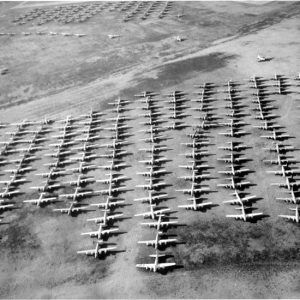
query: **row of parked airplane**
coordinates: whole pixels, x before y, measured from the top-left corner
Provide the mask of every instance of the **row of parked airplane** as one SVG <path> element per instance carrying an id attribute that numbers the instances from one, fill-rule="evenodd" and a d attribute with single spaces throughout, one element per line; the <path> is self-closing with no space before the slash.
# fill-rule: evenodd
<path id="1" fill-rule="evenodd" d="M 292 165 L 297 162 L 286 154 L 286 153 L 294 150 L 294 148 L 284 144 L 284 141 L 290 137 L 288 134 L 285 134 L 280 131 L 281 127 L 273 122 L 272 119 L 276 117 L 276 116 L 270 112 L 277 107 L 269 104 L 270 100 L 266 98 L 267 94 L 265 91 L 265 86 L 262 79 L 254 77 L 253 80 L 256 91 L 256 99 L 252 101 L 258 106 L 253 110 L 258 111 L 259 115 L 257 118 L 263 120 L 263 124 L 253 127 L 268 131 L 272 134 L 266 135 L 261 135 L 262 138 L 272 140 L 273 146 L 265 149 L 275 153 L 277 158 L 264 160 L 264 162 L 278 165 L 281 170 L 267 170 L 268 174 L 280 175 L 284 178 L 285 182 L 277 182 L 271 183 L 271 186 L 285 187 L 291 196 L 289 197 L 277 197 L 276 199 L 284 202 L 296 204 L 296 208 L 291 208 L 292 211 L 295 211 L 295 215 L 284 215 L 280 214 L 279 217 L 285 218 L 292 221 L 299 223 L 299 212 L 298 207 L 299 199 L 296 194 L 300 183 L 293 178 L 299 174 L 300 174 L 300 170 L 292 167 Z M 281 94 L 285 91 L 286 87 L 283 78 L 275 73 L 273 80 L 277 81 L 278 93 Z"/>
<path id="2" fill-rule="evenodd" d="M 146 203 L 149 208 L 146 212 L 135 214 L 136 217 L 150 218 L 152 222 L 144 222 L 140 224 L 143 226 L 155 227 L 156 231 L 155 238 L 151 240 L 146 240 L 138 241 L 138 244 L 142 244 L 154 247 L 156 253 L 149 256 L 155 258 L 154 263 L 144 263 L 135 265 L 137 268 L 141 268 L 155 272 L 175 266 L 175 262 L 161 262 L 160 258 L 166 255 L 158 252 L 161 247 L 171 245 L 177 242 L 177 238 L 169 238 L 162 233 L 162 230 L 177 224 L 177 220 L 170 220 L 167 216 L 171 211 L 169 207 L 163 208 L 158 206 L 160 202 L 168 199 L 168 194 L 159 191 L 166 187 L 166 183 L 160 179 L 168 172 L 163 166 L 167 159 L 159 154 L 166 151 L 168 147 L 160 145 L 161 140 L 165 138 L 161 133 L 165 131 L 166 126 L 162 127 L 161 124 L 164 122 L 158 110 L 160 106 L 157 101 L 153 98 L 154 94 L 147 92 L 135 96 L 139 97 L 136 102 L 141 104 L 140 108 L 143 112 L 140 116 L 148 120 L 140 123 L 148 129 L 139 130 L 149 136 L 141 139 L 147 146 L 138 150 L 150 156 L 138 162 L 146 166 L 146 170 L 142 172 L 137 172 L 137 174 L 145 177 L 146 184 L 136 185 L 136 188 L 140 188 L 147 191 L 148 196 L 134 199 L 135 202 L 139 202 Z M 171 99 L 163 101 L 174 105 L 174 110 L 176 110 L 176 103 L 177 95 L 170 95 Z"/>
<path id="3" fill-rule="evenodd" d="M 258 197 L 255 195 L 241 197 L 241 190 L 248 188 L 251 184 L 251 182 L 244 180 L 245 176 L 251 171 L 247 168 L 243 168 L 241 165 L 249 159 L 242 156 L 243 150 L 247 149 L 247 146 L 235 140 L 246 133 L 245 131 L 238 129 L 245 125 L 245 122 L 240 120 L 242 114 L 241 109 L 242 107 L 239 103 L 240 98 L 237 92 L 234 82 L 229 81 L 227 85 L 227 91 L 228 95 L 227 100 L 230 101 L 230 105 L 226 107 L 238 113 L 232 117 L 228 123 L 219 123 L 224 126 L 229 126 L 231 130 L 229 134 L 221 133 L 223 135 L 232 138 L 225 145 L 217 148 L 230 152 L 226 156 L 218 159 L 220 161 L 229 165 L 226 170 L 218 171 L 219 174 L 230 176 L 224 179 L 229 181 L 229 183 L 222 183 L 217 186 L 233 190 L 234 199 L 226 200 L 222 202 L 233 205 L 237 205 L 236 210 L 241 212 L 238 214 L 229 214 L 225 216 L 228 218 L 233 218 L 237 220 L 249 221 L 260 217 L 264 214 L 260 212 L 253 213 L 252 202 Z"/>
<path id="4" fill-rule="evenodd" d="M 125 200 L 116 196 L 118 194 L 126 191 L 126 187 L 120 184 L 124 181 L 128 179 L 127 177 L 115 172 L 128 165 L 122 162 L 122 157 L 129 153 L 121 148 L 126 144 L 123 140 L 127 138 L 126 130 L 130 127 L 124 123 L 129 119 L 123 114 L 126 110 L 126 105 L 131 102 L 120 98 L 115 101 L 109 103 L 112 107 L 110 110 L 117 116 L 109 119 L 109 121 L 113 121 L 113 126 L 103 129 L 111 132 L 111 136 L 105 138 L 112 138 L 112 142 L 108 144 L 103 144 L 99 146 L 108 149 L 109 153 L 99 156 L 110 160 L 107 165 L 101 165 L 97 167 L 109 171 L 106 178 L 95 181 L 107 185 L 107 188 L 93 192 L 106 196 L 106 200 L 103 202 L 94 203 L 90 204 L 90 207 L 101 209 L 102 215 L 90 218 L 87 219 L 87 222 L 94 223 L 99 227 L 95 230 L 84 232 L 80 235 L 96 238 L 96 245 L 94 249 L 80 250 L 76 252 L 79 254 L 91 255 L 97 258 L 107 254 L 115 252 L 117 248 L 116 246 L 111 246 L 103 241 L 106 240 L 112 235 L 118 234 L 119 231 L 119 227 L 112 226 L 114 222 L 120 220 L 124 213 L 114 213 L 113 210 L 124 205 Z"/>

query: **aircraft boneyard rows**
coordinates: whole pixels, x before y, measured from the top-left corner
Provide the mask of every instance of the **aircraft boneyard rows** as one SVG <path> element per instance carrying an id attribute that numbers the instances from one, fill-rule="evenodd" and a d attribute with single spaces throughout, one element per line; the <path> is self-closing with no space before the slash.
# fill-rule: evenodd
<path id="1" fill-rule="evenodd" d="M 154 1 L 156 2 L 136 1 L 123 1 L 119 2 L 97 2 L 91 3 L 69 4 L 57 6 L 53 8 L 36 8 L 25 13 L 12 20 L 15 24 L 20 25 L 31 23 L 38 25 L 42 25 L 49 22 L 55 22 L 63 24 L 74 23 L 80 23 L 88 21 L 91 18 L 104 12 L 105 14 L 110 13 L 117 12 L 121 15 L 121 19 L 125 22 L 133 20 L 137 18 L 141 21 L 151 18 L 158 18 L 162 19 L 170 14 L 173 4 L 172 2 Z"/>
<path id="2" fill-rule="evenodd" d="M 265 176 L 272 179 L 271 185 L 276 193 L 283 193 L 273 199 L 272 206 L 280 206 L 283 212 L 277 217 L 299 223 L 299 179 L 300 169 L 292 155 L 296 150 L 292 144 L 286 143 L 292 139 L 280 123 L 272 95 L 284 96 L 294 92 L 292 88 L 297 86 L 294 80 L 277 75 L 270 78 L 255 77 L 243 82 L 229 81 L 225 84 L 206 83 L 195 86 L 192 93 L 175 90 L 164 93 L 145 91 L 127 100 L 120 98 L 109 103 L 110 108 L 102 112 L 92 110 L 85 114 L 62 118 L 45 118 L 39 121 L 27 120 L 8 124 L 0 123 L 1 142 L 0 157 L 1 178 L 0 209 L 4 220 L 14 208 L 27 209 L 30 203 L 42 208 L 48 204 L 53 210 L 53 214 L 60 213 L 70 216 L 82 214 L 86 217 L 86 230 L 82 231 L 82 249 L 73 249 L 79 253 L 104 258 L 107 254 L 123 251 L 118 245 L 110 242 L 110 238 L 121 233 L 122 222 L 131 217 L 147 238 L 139 237 L 136 247 L 153 249 L 149 257 L 145 257 L 136 264 L 137 268 L 150 270 L 154 272 L 177 267 L 176 257 L 170 259 L 170 249 L 182 241 L 172 232 L 179 226 L 186 222 L 178 217 L 184 210 L 210 214 L 218 206 L 224 209 L 224 218 L 253 222 L 263 221 L 270 212 L 259 210 L 257 200 L 266 201 L 262 195 L 252 193 L 252 189 L 261 183 L 252 176 L 257 171 L 249 168 L 249 164 L 256 156 L 246 156 L 253 151 L 253 145 L 247 143 L 251 135 L 264 143 L 261 150 L 265 153 L 264 168 Z M 129 216 L 124 213 L 126 205 L 133 205 L 135 213 Z M 138 166 L 134 175 L 130 170 L 132 163 Z M 223 201 L 216 200 L 216 193 L 221 193 Z M 174 200 L 179 211 L 174 210 Z M 172 150 L 175 141 L 177 148 Z"/>

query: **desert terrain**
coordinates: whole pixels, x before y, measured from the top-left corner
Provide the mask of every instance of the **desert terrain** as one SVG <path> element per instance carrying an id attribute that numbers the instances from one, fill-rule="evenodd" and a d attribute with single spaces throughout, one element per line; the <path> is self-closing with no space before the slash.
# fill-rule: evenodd
<path id="1" fill-rule="evenodd" d="M 300 70 L 299 31 L 299 2 L 231 2 L 227 1 L 171 2 L 167 15 L 158 19 L 156 11 L 145 20 L 139 19 L 140 13 L 127 22 L 123 21 L 124 13 L 118 9 L 110 10 L 114 2 L 84 22 L 63 24 L 52 21 L 38 26 L 35 19 L 19 26 L 12 21 L 19 16 L 37 8 L 48 10 L 56 6 L 71 6 L 74 2 L 0 2 L 0 32 L 12 32 L 16 35 L 0 35 L 0 69 L 8 69 L 0 77 L 0 124 L 48 118 L 57 120 L 48 127 L 53 130 L 41 144 L 44 148 L 35 153 L 38 159 L 29 164 L 33 169 L 25 174 L 26 182 L 17 187 L 23 193 L 10 199 L 16 208 L 2 213 L 0 227 L 1 261 L 0 298 L 245 298 L 300 298 L 299 261 L 299 224 L 279 218 L 278 214 L 288 214 L 290 205 L 275 198 L 289 195 L 281 188 L 270 185 L 275 182 L 284 182 L 283 178 L 265 172 L 269 170 L 277 170 L 279 166 L 266 164 L 262 161 L 277 157 L 263 148 L 272 147 L 272 141 L 260 137 L 270 133 L 253 127 L 261 122 L 255 118 L 254 92 L 250 78 L 257 75 L 265 81 L 275 121 L 289 137 L 284 143 L 295 148 L 287 154 L 296 161 L 292 168 L 299 169 L 300 154 L 299 109 L 300 82 L 297 78 Z M 40 207 L 22 202 L 27 199 L 36 198 L 40 195 L 30 188 L 42 184 L 43 180 L 34 174 L 48 170 L 44 164 L 54 160 L 44 155 L 51 152 L 49 144 L 57 142 L 53 135 L 59 134 L 58 121 L 70 115 L 75 117 L 93 110 L 103 112 L 103 119 L 116 117 L 109 103 L 120 97 L 131 101 L 122 114 L 128 118 L 127 145 L 121 149 L 129 152 L 122 160 L 127 165 L 119 172 L 129 178 L 123 183 L 127 191 L 119 195 L 126 203 L 113 211 L 124 215 L 112 226 L 117 226 L 121 232 L 106 239 L 109 244 L 117 247 L 117 251 L 99 259 L 77 254 L 78 250 L 94 248 L 93 239 L 79 234 L 97 228 L 85 220 L 98 216 L 101 210 L 95 209 L 72 217 L 52 210 L 67 206 L 63 201 Z M 242 166 L 250 170 L 245 179 L 251 182 L 245 193 L 258 196 L 253 204 L 254 212 L 263 212 L 264 217 L 252 223 L 226 218 L 227 214 L 235 213 L 234 207 L 221 202 L 233 198 L 231 191 L 217 186 L 224 183 L 224 177 L 217 172 L 225 169 L 225 165 L 217 159 L 227 154 L 218 146 L 223 146 L 231 139 L 218 133 L 226 131 L 226 127 L 219 126 L 206 129 L 209 143 L 205 149 L 210 154 L 203 159 L 212 178 L 204 182 L 212 192 L 205 194 L 205 200 L 213 202 L 212 208 L 202 211 L 185 210 L 177 206 L 186 203 L 187 196 L 175 190 L 189 187 L 190 183 L 177 177 L 189 175 L 189 171 L 178 167 L 190 161 L 182 154 L 190 150 L 182 144 L 191 140 L 186 134 L 192 133 L 199 111 L 190 109 L 200 104 L 192 101 L 202 89 L 196 86 L 213 82 L 213 113 L 220 122 L 226 122 L 226 92 L 229 79 L 236 84 L 237 94 L 240 100 L 244 134 L 237 140 L 248 146 L 241 155 L 248 159 Z M 154 250 L 136 242 L 155 238 L 155 230 L 139 225 L 146 220 L 133 215 L 146 211 L 146 205 L 133 200 L 148 195 L 135 185 L 145 184 L 145 178 L 135 173 L 145 171 L 145 167 L 138 161 L 148 158 L 140 149 L 150 145 L 140 140 L 145 138 L 142 111 L 138 98 L 133 96 L 144 91 L 154 92 L 165 125 L 172 124 L 166 94 L 181 90 L 186 98 L 183 118 L 178 120 L 187 126 L 179 130 L 167 129 L 161 133 L 164 137 L 161 144 L 168 149 L 160 154 L 168 159 L 162 167 L 168 171 L 163 178 L 167 185 L 163 190 L 169 197 L 159 205 L 171 209 L 170 220 L 177 220 L 180 225 L 166 231 L 167 236 L 178 238 L 178 243 L 164 249 L 169 261 L 176 262 L 177 267 L 167 272 L 154 273 L 137 269 L 135 264 L 152 262 L 148 255 Z M 275 74 L 283 77 L 287 88 L 282 94 L 277 93 Z M 88 176 L 103 180 L 107 171 L 98 169 L 88 172 Z M 44 34 L 40 35 L 36 31 L 84 34 L 82 37 Z M 10 177 L 4 169 L 12 168 L 14 164 L 0 165 L 0 181 Z M 92 196 L 82 200 L 86 205 L 104 200 L 104 196 Z M 57 196 L 75 191 L 73 187 L 65 186 L 53 193 Z M 76 173 L 58 177 L 61 182 L 76 180 Z M 101 138 L 97 143 L 109 143 L 108 133 L 99 131 Z M 1 141 L 8 141 L 7 126 L 0 129 Z M 96 165 L 105 165 L 108 159 L 96 158 L 90 162 Z M 17 159 L 18 153 L 1 156 L 1 160 Z M 106 186 L 93 183 L 87 187 L 95 191 Z M 259 63 L 256 58 L 259 53 L 271 60 Z M 109 39 L 111 34 L 121 36 Z M 78 166 L 74 161 L 69 167 Z M 36 130 L 38 125 L 29 127 Z"/>

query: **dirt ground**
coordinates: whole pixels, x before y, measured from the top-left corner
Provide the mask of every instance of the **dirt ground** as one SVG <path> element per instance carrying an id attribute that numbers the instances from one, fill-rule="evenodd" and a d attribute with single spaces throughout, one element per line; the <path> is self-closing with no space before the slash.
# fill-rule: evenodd
<path id="1" fill-rule="evenodd" d="M 129 190 L 121 196 L 127 204 L 115 210 L 125 217 L 115 224 L 122 233 L 107 239 L 121 251 L 99 259 L 77 255 L 76 251 L 94 247 L 91 238 L 80 236 L 81 232 L 97 229 L 85 219 L 99 215 L 98 210 L 72 217 L 52 212 L 53 208 L 65 207 L 66 203 L 55 203 L 42 208 L 23 204 L 22 200 L 38 197 L 29 187 L 39 185 L 43 182 L 34 174 L 48 170 L 43 164 L 55 160 L 44 156 L 50 148 L 36 152 L 39 159 L 32 163 L 33 171 L 26 173 L 27 182 L 19 187 L 24 194 L 13 198 L 18 208 L 1 214 L 4 224 L 0 225 L 1 246 L 0 298 L 300 298 L 299 263 L 299 225 L 280 219 L 277 214 L 286 214 L 291 206 L 274 199 L 288 194 L 283 189 L 271 187 L 270 183 L 283 181 L 282 177 L 266 174 L 266 170 L 276 170 L 276 166 L 265 165 L 262 160 L 276 157 L 262 148 L 272 146 L 271 142 L 261 137 L 265 132 L 252 128 L 260 122 L 253 118 L 255 105 L 249 78 L 254 75 L 263 77 L 266 81 L 278 123 L 290 137 L 285 143 L 294 146 L 296 150 L 288 154 L 298 162 L 293 166 L 299 170 L 299 154 L 300 140 L 298 111 L 300 87 L 295 78 L 299 73 L 299 18 L 300 6 L 298 2 L 273 2 L 259 3 L 223 2 L 174 2 L 169 16 L 161 20 L 151 18 L 142 22 L 135 20 L 123 24 L 118 12 L 102 13 L 81 24 L 60 25 L 52 22 L 39 26 L 28 24 L 21 26 L 14 25 L 10 20 L 40 4 L 0 2 L 0 24 L 2 32 L 49 31 L 83 33 L 88 35 L 81 38 L 58 36 L 0 36 L 0 68 L 8 67 L 8 73 L 0 76 L 0 122 L 8 122 L 49 117 L 63 118 L 71 114 L 75 116 L 89 112 L 90 108 L 103 111 L 106 117 L 114 116 L 107 103 L 119 96 L 132 100 L 125 115 L 129 117 L 129 145 L 123 148 L 131 154 L 123 159 L 129 166 L 119 172 L 131 178 L 124 183 Z M 218 173 L 225 165 L 216 160 L 226 153 L 217 148 L 230 140 L 217 134 L 227 129 L 220 127 L 207 130 L 210 144 L 206 149 L 211 155 L 204 158 L 213 179 L 204 182 L 213 190 L 204 197 L 216 205 L 204 212 L 185 211 L 177 206 L 186 202 L 187 196 L 175 191 L 179 188 L 189 187 L 189 183 L 176 178 L 190 173 L 177 166 L 187 163 L 188 159 L 178 155 L 188 149 L 179 143 L 190 141 L 186 134 L 192 132 L 191 126 L 197 113 L 188 109 L 198 104 L 190 101 L 200 89 L 194 86 L 208 82 L 215 83 L 213 99 L 214 113 L 224 123 L 226 84 L 229 79 L 239 83 L 237 87 L 243 108 L 246 135 L 238 139 L 249 147 L 242 154 L 249 159 L 243 166 L 252 170 L 245 178 L 253 184 L 246 192 L 259 198 L 253 206 L 267 216 L 256 223 L 241 222 L 227 219 L 224 215 L 234 213 L 234 207 L 221 202 L 233 198 L 228 191 L 216 186 L 225 180 Z M 160 101 L 164 94 L 177 90 L 185 92 L 188 108 L 183 111 L 188 115 L 181 120 L 189 126 L 182 130 L 167 130 L 161 133 L 169 138 L 161 142 L 170 149 L 162 154 L 169 160 L 164 166 L 168 173 L 163 179 L 169 186 L 162 190 L 170 195 L 160 206 L 172 208 L 171 217 L 178 220 L 181 225 L 167 232 L 169 236 L 175 236 L 181 242 L 165 250 L 180 267 L 164 274 L 154 274 L 137 270 L 134 264 L 147 261 L 152 249 L 136 244 L 139 240 L 155 238 L 155 231 L 141 226 L 142 219 L 133 215 L 145 211 L 145 204 L 134 202 L 134 198 L 145 196 L 145 192 L 134 187 L 145 182 L 136 172 L 146 169 L 137 161 L 147 157 L 137 149 L 148 145 L 138 140 L 146 135 L 137 131 L 145 127 L 137 123 L 143 121 L 134 94 L 144 90 L 157 92 L 163 116 L 170 124 L 168 104 Z M 287 77 L 288 93 L 278 96 L 272 79 L 275 73 Z M 272 58 L 269 62 L 257 63 L 256 57 L 258 53 Z M 102 179 L 106 171 L 88 171 L 89 176 Z M 96 203 L 104 197 L 86 198 L 82 203 Z M 77 178 L 74 174 L 61 177 L 60 181 L 65 182 Z M 48 135 L 49 140 L 41 144 L 45 146 L 56 141 L 52 136 L 57 130 Z M 90 162 L 99 165 L 105 164 L 106 159 L 96 159 Z M 1 140 L 7 140 L 6 129 L 0 129 Z M 119 39 L 108 39 L 107 34 L 121 34 Z M 57 194 L 71 192 L 70 188 L 58 189 Z M 0 180 L 8 177 L 2 165 Z M 185 38 L 183 42 L 174 41 L 177 34 Z M 88 188 L 99 190 L 99 184 L 90 184 Z M 54 2 L 39 5 L 49 8 Z M 99 143 L 108 143 L 109 139 L 102 138 Z M 179 13 L 184 13 L 182 18 L 175 17 Z M 8 158 L 16 158 L 16 153 Z"/>

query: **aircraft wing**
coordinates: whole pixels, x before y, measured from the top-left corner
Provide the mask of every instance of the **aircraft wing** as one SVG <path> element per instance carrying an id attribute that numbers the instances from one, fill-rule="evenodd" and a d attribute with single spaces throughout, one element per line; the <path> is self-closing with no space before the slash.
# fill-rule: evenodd
<path id="1" fill-rule="evenodd" d="M 138 241 L 138 244 L 146 244 L 148 247 L 149 245 L 154 246 L 156 244 L 156 240 L 148 240 L 146 241 Z"/>
<path id="2" fill-rule="evenodd" d="M 82 211 L 89 208 L 88 206 L 83 206 L 85 207 L 74 207 L 72 208 L 72 212 L 77 212 Z"/>
<path id="3" fill-rule="evenodd" d="M 177 240 L 176 238 L 171 238 L 173 239 L 160 239 L 158 242 L 159 245 L 165 245 L 169 243 L 173 243 L 178 241 Z"/>
<path id="4" fill-rule="evenodd" d="M 79 254 L 94 255 L 95 255 L 96 251 L 95 249 L 91 249 L 89 250 L 82 250 L 76 252 Z"/>
<path id="5" fill-rule="evenodd" d="M 292 221 L 296 221 L 296 217 L 295 216 L 287 215 L 279 215 L 279 217 L 285 218 Z"/>
<path id="6" fill-rule="evenodd" d="M 239 219 L 243 219 L 243 215 L 241 214 L 239 215 L 226 215 L 227 218 L 234 218 L 238 220 Z"/>
<path id="7" fill-rule="evenodd" d="M 176 265 L 176 263 L 172 262 L 174 263 L 159 263 L 157 266 L 158 269 L 163 269 L 171 267 Z"/>
<path id="8" fill-rule="evenodd" d="M 147 270 L 149 269 L 150 270 L 154 270 L 155 266 L 155 264 L 151 263 L 147 264 L 136 264 L 136 267 L 139 268 L 143 268 Z"/>
<path id="9" fill-rule="evenodd" d="M 264 214 L 261 212 L 257 213 L 254 213 L 246 214 L 246 218 L 254 218 L 258 216 L 262 216 Z"/>

